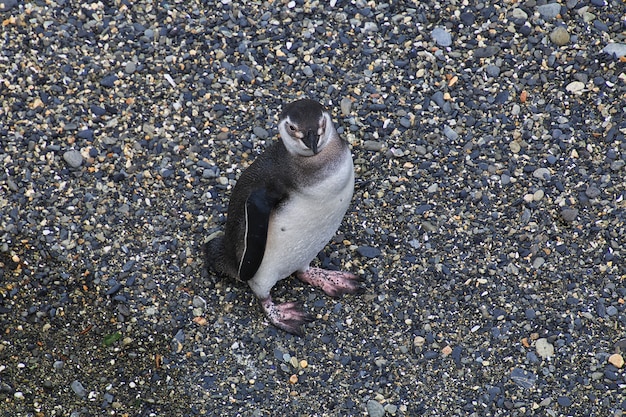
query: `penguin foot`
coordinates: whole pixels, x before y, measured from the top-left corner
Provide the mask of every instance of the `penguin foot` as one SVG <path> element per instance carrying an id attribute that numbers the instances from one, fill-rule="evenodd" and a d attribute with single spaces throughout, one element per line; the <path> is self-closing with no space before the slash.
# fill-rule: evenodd
<path id="1" fill-rule="evenodd" d="M 275 326 L 289 333 L 297 335 L 302 337 L 304 334 L 302 327 L 303 324 L 313 321 L 313 317 L 307 313 L 301 310 L 299 304 L 295 302 L 291 302 L 280 304 L 274 304 L 270 295 L 269 297 L 260 300 L 263 309 L 270 322 Z"/>
<path id="2" fill-rule="evenodd" d="M 364 288 L 361 284 L 363 279 L 349 272 L 325 270 L 320 268 L 310 268 L 305 271 L 301 271 L 296 274 L 297 278 L 304 282 L 321 289 L 328 295 L 332 297 L 339 297 L 345 294 L 359 294 L 363 292 Z"/>

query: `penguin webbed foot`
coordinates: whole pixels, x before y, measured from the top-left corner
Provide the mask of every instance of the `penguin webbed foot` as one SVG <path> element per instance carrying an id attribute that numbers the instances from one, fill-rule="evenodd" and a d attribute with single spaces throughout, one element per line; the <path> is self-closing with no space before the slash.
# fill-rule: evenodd
<path id="1" fill-rule="evenodd" d="M 346 294 L 362 294 L 366 289 L 362 286 L 363 278 L 348 272 L 327 270 L 319 268 L 309 268 L 305 271 L 301 271 L 296 274 L 298 279 L 315 287 L 319 288 L 331 297 L 340 297 Z"/>
<path id="2" fill-rule="evenodd" d="M 273 325 L 287 332 L 301 337 L 305 335 L 302 327 L 304 324 L 313 321 L 313 317 L 309 314 L 303 311 L 298 303 L 294 302 L 290 302 L 281 304 L 275 304 L 270 296 L 260 300 L 263 309 L 267 317 Z"/>

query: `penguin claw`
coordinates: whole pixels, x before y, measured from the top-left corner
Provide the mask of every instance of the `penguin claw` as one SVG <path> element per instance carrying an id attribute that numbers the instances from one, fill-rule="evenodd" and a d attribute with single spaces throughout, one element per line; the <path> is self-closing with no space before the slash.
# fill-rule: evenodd
<path id="1" fill-rule="evenodd" d="M 306 323 L 312 322 L 314 319 L 311 315 L 303 311 L 299 303 L 291 302 L 280 304 L 274 304 L 271 297 L 261 300 L 262 307 L 267 317 L 273 325 L 287 332 L 301 337 L 305 335 L 302 326 Z"/>
<path id="2" fill-rule="evenodd" d="M 322 290 L 328 295 L 332 297 L 340 297 L 346 294 L 362 294 L 365 290 L 362 284 L 364 279 L 349 272 L 325 270 L 320 268 L 310 268 L 305 271 L 301 271 L 297 273 L 298 279 Z"/>

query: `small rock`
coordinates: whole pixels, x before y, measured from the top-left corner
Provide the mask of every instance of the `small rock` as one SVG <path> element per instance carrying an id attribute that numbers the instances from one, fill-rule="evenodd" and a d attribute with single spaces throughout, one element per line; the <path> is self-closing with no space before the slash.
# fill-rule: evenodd
<path id="1" fill-rule="evenodd" d="M 510 377 L 516 384 L 523 388 L 527 389 L 532 388 L 535 384 L 537 379 L 536 375 L 530 372 L 524 370 L 520 368 L 514 368 L 511 372 Z"/>
<path id="2" fill-rule="evenodd" d="M 577 218 L 578 214 L 578 209 L 572 208 L 565 208 L 561 210 L 561 215 L 562 219 L 566 222 L 571 222 L 575 220 Z"/>
<path id="3" fill-rule="evenodd" d="M 104 87 L 110 88 L 114 87 L 115 83 L 118 79 L 119 78 L 115 75 L 107 75 L 101 79 L 100 84 Z"/>
<path id="4" fill-rule="evenodd" d="M 79 380 L 75 380 L 70 384 L 71 388 L 77 396 L 78 396 L 82 398 L 86 397 L 87 393 L 87 391 Z"/>
<path id="5" fill-rule="evenodd" d="M 478 48 L 474 51 L 474 56 L 477 58 L 486 58 L 491 57 L 499 53 L 501 49 L 499 46 L 495 45 L 496 46 L 490 46 L 486 47 Z"/>
<path id="6" fill-rule="evenodd" d="M 548 180 L 551 178 L 551 174 L 549 169 L 541 167 L 542 168 L 537 168 L 533 173 L 533 177 L 540 179 L 543 179 Z"/>
<path id="7" fill-rule="evenodd" d="M 362 246 L 357 249 L 357 252 L 362 256 L 368 258 L 374 258 L 380 255 L 381 251 L 378 249 L 373 247 L 367 246 Z"/>
<path id="8" fill-rule="evenodd" d="M 564 407 L 568 407 L 571 406 L 572 402 L 570 398 L 566 396 L 562 396 L 557 398 L 557 403 L 562 406 Z"/>
<path id="9" fill-rule="evenodd" d="M 137 66 L 135 62 L 131 61 L 125 65 L 125 72 L 128 74 L 133 74 L 136 70 Z"/>
<path id="10" fill-rule="evenodd" d="M 366 33 L 378 32 L 378 27 L 376 23 L 374 22 L 365 22 L 363 30 Z"/>
<path id="11" fill-rule="evenodd" d="M 341 111 L 343 115 L 349 115 L 351 111 L 352 105 L 352 100 L 346 97 L 341 100 L 340 105 Z"/>
<path id="12" fill-rule="evenodd" d="M 511 18 L 516 19 L 520 19 L 525 20 L 528 18 L 528 14 L 522 9 L 520 8 L 516 8 L 511 11 Z"/>
<path id="13" fill-rule="evenodd" d="M 564 46 L 570 42 L 570 37 L 569 33 L 566 28 L 562 26 L 557 26 L 550 34 L 550 40 L 558 46 Z"/>
<path id="14" fill-rule="evenodd" d="M 259 139 L 264 140 L 268 138 L 269 136 L 269 134 L 267 130 L 259 126 L 255 126 L 253 129 L 253 132 Z"/>
<path id="15" fill-rule="evenodd" d="M 363 148 L 368 151 L 375 151 L 377 152 L 381 150 L 383 146 L 383 143 L 379 141 L 369 140 L 368 140 L 363 143 Z"/>
<path id="16" fill-rule="evenodd" d="M 83 162 L 83 158 L 80 152 L 76 150 L 69 150 L 64 153 L 63 156 L 64 159 L 69 166 L 73 168 L 77 168 L 81 166 Z"/>
<path id="17" fill-rule="evenodd" d="M 585 85 L 583 82 L 579 81 L 573 81 L 566 86 L 566 90 L 572 93 L 577 93 L 582 92 L 583 89 L 584 91 Z"/>
<path id="18" fill-rule="evenodd" d="M 554 356 L 554 347 L 551 343 L 550 344 L 546 338 L 541 338 L 536 341 L 536 343 L 535 348 L 538 355 L 544 359 L 550 358 L 550 357 Z"/>
<path id="19" fill-rule="evenodd" d="M 597 186 L 593 185 L 589 185 L 586 190 L 585 193 L 587 196 L 588 197 L 591 199 L 598 197 L 601 193 L 601 191 Z"/>
<path id="20" fill-rule="evenodd" d="M 452 43 L 452 39 L 451 35 L 445 28 L 441 27 L 437 27 L 430 33 L 433 39 L 439 46 L 446 47 L 450 46 Z"/>
<path id="21" fill-rule="evenodd" d="M 444 129 L 444 134 L 448 139 L 453 140 L 453 141 L 458 139 L 459 136 L 457 132 L 449 126 L 445 124 Z"/>
<path id="22" fill-rule="evenodd" d="M 534 259 L 533 263 L 533 267 L 534 269 L 538 269 L 545 263 L 545 259 L 542 257 L 538 257 Z"/>
<path id="23" fill-rule="evenodd" d="M 488 65 L 485 70 L 488 75 L 495 78 L 499 76 L 501 69 L 496 65 L 491 64 L 493 65 Z"/>
<path id="24" fill-rule="evenodd" d="M 603 52 L 612 56 L 619 58 L 626 56 L 626 44 L 622 43 L 610 43 L 603 48 Z"/>
<path id="25" fill-rule="evenodd" d="M 560 13 L 561 5 L 557 3 L 549 3 L 547 4 L 541 5 L 537 7 L 537 10 L 541 16 L 545 20 L 551 20 L 557 17 Z"/>
<path id="26" fill-rule="evenodd" d="M 541 189 L 537 189 L 533 194 L 533 200 L 536 201 L 540 201 L 544 196 L 545 195 L 543 190 Z"/>
<path id="27" fill-rule="evenodd" d="M 385 413 L 385 410 L 383 406 L 378 402 L 370 399 L 367 403 L 366 408 L 367 408 L 368 416 L 373 417 L 383 417 Z"/>
<path id="28" fill-rule="evenodd" d="M 510 143 L 509 147 L 512 153 L 517 154 L 521 151 L 521 147 L 519 143 L 520 142 L 514 141 Z"/>
<path id="29" fill-rule="evenodd" d="M 610 355 L 607 361 L 619 369 L 623 367 L 625 363 L 624 359 L 621 354 L 617 353 Z"/>

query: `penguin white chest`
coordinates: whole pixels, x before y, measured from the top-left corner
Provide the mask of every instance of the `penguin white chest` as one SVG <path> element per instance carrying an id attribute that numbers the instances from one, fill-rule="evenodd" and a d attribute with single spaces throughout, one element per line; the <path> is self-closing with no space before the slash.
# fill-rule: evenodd
<path id="1" fill-rule="evenodd" d="M 338 228 L 351 201 L 354 187 L 354 175 L 352 161 L 350 157 L 336 171 L 319 182 L 293 193 L 270 218 L 267 242 L 262 263 L 254 277 L 249 283 L 255 292 L 268 293 L 276 282 L 299 270 L 306 270 L 311 262 L 330 240 Z"/>

